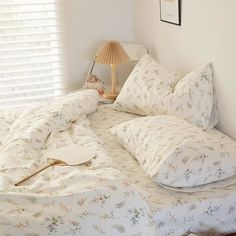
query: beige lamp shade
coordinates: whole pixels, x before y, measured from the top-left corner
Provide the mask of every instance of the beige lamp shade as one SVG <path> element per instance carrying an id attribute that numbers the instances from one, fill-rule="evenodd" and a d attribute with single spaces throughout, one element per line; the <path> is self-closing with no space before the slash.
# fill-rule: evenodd
<path id="1" fill-rule="evenodd" d="M 109 41 L 104 44 L 101 49 L 96 56 L 96 62 L 102 64 L 109 64 L 111 67 L 111 77 L 112 85 L 111 92 L 109 93 L 105 93 L 102 95 L 106 98 L 111 99 L 116 99 L 116 98 L 118 94 L 116 90 L 117 85 L 116 72 L 116 68 L 118 64 L 123 64 L 129 62 L 130 60 L 129 56 L 127 54 L 119 42 L 113 41 Z"/>
<path id="2" fill-rule="evenodd" d="M 108 64 L 112 65 L 113 64 L 115 65 L 122 64 L 126 63 L 130 61 L 130 59 L 128 55 L 123 48 L 119 42 L 113 41 L 109 41 L 104 44 L 101 49 L 98 53 L 96 57 L 96 62 L 102 64 Z"/>

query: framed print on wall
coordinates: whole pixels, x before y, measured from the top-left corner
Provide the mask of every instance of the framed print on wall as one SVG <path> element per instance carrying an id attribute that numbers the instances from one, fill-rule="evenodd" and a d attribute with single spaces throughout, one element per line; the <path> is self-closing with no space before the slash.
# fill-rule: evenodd
<path id="1" fill-rule="evenodd" d="M 181 0 L 160 0 L 160 17 L 161 21 L 181 26 Z"/>

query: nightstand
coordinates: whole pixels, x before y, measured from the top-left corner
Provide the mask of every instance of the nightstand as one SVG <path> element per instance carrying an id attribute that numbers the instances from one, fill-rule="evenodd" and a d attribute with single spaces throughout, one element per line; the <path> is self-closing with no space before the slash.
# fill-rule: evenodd
<path id="1" fill-rule="evenodd" d="M 109 99 L 105 98 L 101 95 L 99 97 L 99 104 L 113 104 L 114 102 L 114 100 L 113 99 Z"/>
<path id="2" fill-rule="evenodd" d="M 115 100 L 113 99 L 109 99 L 102 96 L 104 95 L 100 95 L 99 102 L 99 104 L 113 104 Z M 110 89 L 112 88 L 108 85 L 109 86 L 105 86 L 104 91 L 105 89 L 105 92 L 112 90 Z M 118 86 L 117 89 L 119 95 L 119 91 L 120 92 L 122 87 Z"/>

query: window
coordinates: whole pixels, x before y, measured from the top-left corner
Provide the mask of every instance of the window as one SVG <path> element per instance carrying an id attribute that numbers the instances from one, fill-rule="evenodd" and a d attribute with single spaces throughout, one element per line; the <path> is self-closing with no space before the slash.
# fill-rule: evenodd
<path id="1" fill-rule="evenodd" d="M 0 108 L 23 106 L 48 99 L 63 94 L 63 72 L 61 56 L 60 35 L 60 26 L 58 16 L 58 0 L 0 0 Z"/>

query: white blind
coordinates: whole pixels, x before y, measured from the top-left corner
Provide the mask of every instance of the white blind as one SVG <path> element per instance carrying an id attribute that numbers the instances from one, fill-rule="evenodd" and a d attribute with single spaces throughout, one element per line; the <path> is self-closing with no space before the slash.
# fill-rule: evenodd
<path id="1" fill-rule="evenodd" d="M 60 29 L 58 9 L 58 0 L 0 0 L 0 108 L 22 106 L 30 104 L 57 96 L 63 94 L 63 73 L 60 40 Z"/>

